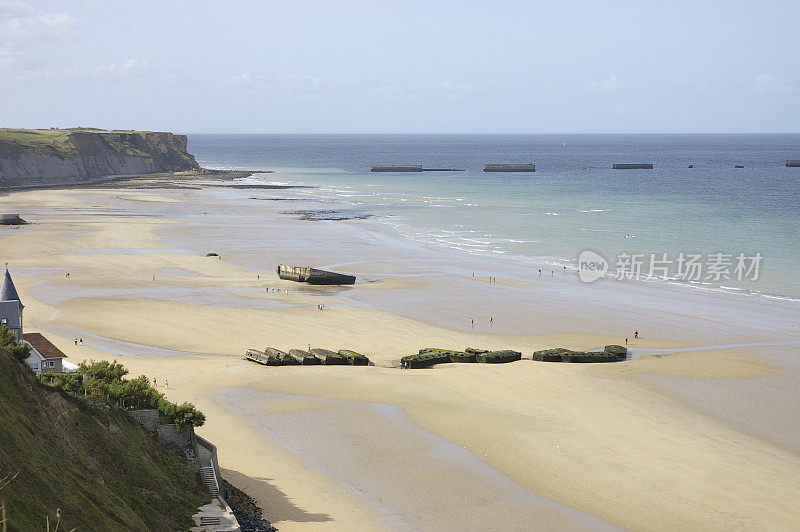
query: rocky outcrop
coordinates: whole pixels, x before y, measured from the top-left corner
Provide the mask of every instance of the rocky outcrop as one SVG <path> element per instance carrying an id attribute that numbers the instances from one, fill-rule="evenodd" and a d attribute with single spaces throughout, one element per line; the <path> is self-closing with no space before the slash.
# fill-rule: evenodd
<path id="1" fill-rule="evenodd" d="M 72 184 L 87 182 L 114 175 L 140 175 L 200 169 L 193 156 L 187 152 L 187 136 L 163 132 L 121 132 L 93 130 L 0 130 L 0 185 L 13 186 L 31 186 Z"/>

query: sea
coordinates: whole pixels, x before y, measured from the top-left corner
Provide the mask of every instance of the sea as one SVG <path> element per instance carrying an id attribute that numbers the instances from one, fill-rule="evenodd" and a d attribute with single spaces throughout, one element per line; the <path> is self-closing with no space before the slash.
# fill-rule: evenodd
<path id="1" fill-rule="evenodd" d="M 530 264 L 531 268 L 581 269 L 589 266 L 578 258 L 601 256 L 608 269 L 605 275 L 682 285 L 690 289 L 731 292 L 753 297 L 800 300 L 800 168 L 785 167 L 786 159 L 800 159 L 800 134 L 536 135 L 231 135 L 191 134 L 188 147 L 203 168 L 269 170 L 238 181 L 243 184 L 301 185 L 307 187 L 270 190 L 275 197 L 312 201 L 325 207 L 308 213 L 308 224 L 333 219 L 382 224 L 405 238 L 467 254 Z M 464 171 L 427 171 L 419 173 L 381 173 L 369 171 L 376 164 L 422 164 L 424 168 L 460 169 Z M 535 163 L 535 173 L 494 173 L 482 171 L 486 163 Z M 614 163 L 653 163 L 652 170 L 612 170 Z"/>

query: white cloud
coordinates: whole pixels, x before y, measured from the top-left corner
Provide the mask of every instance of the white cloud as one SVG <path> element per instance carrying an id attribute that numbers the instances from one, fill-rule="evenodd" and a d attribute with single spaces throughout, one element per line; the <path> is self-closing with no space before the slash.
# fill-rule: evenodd
<path id="1" fill-rule="evenodd" d="M 621 82 L 619 78 L 615 75 L 613 75 L 606 80 L 600 81 L 593 81 L 590 85 L 589 83 L 588 89 L 592 91 L 610 91 L 615 90 L 620 87 Z"/>
<path id="2" fill-rule="evenodd" d="M 0 17 L 20 17 L 30 15 L 34 13 L 35 9 L 29 5 L 17 0 L 0 0 Z"/>
<path id="3" fill-rule="evenodd" d="M 21 46 L 34 40 L 58 40 L 77 36 L 77 20 L 68 13 L 46 13 L 42 14 L 31 12 L 23 15 L 9 17 L 0 27 L 0 36 L 5 46 Z"/>
<path id="4" fill-rule="evenodd" d="M 264 76 L 258 75 L 254 75 L 249 72 L 239 73 L 241 74 L 232 75 L 225 78 L 225 83 L 229 85 L 250 85 L 256 81 L 264 78 Z"/>
<path id="5" fill-rule="evenodd" d="M 136 59 L 134 58 L 130 58 L 122 62 L 104 65 L 99 65 L 95 67 L 94 71 L 101 74 L 109 74 L 124 75 L 133 72 L 143 71 L 148 69 L 149 64 L 147 60 Z"/>
<path id="6" fill-rule="evenodd" d="M 767 73 L 762 73 L 755 77 L 751 84 L 751 91 L 756 94 L 769 93 L 778 94 L 795 93 L 800 92 L 800 86 L 797 85 L 797 82 L 777 77 Z"/>
<path id="7" fill-rule="evenodd" d="M 72 39 L 80 35 L 78 21 L 68 13 L 58 12 L 40 12 L 30 4 L 15 0 L 0 0 L 0 66 L 8 67 L 36 57 L 35 46 L 44 41 L 55 41 Z"/>

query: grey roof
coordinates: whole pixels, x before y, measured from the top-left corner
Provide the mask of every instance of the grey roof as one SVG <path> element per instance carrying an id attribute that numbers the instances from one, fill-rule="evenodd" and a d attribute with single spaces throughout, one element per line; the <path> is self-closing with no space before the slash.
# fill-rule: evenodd
<path id="1" fill-rule="evenodd" d="M 0 324 L 5 322 L 6 326 L 11 329 L 18 329 L 21 327 L 20 320 L 20 310 L 17 301 L 2 301 L 0 304 Z"/>
<path id="2" fill-rule="evenodd" d="M 5 273 L 0 290 L 0 301 L 4 302 L 11 301 L 15 301 L 19 304 L 19 309 L 23 309 L 25 306 L 21 303 L 20 299 L 10 275 L 8 270 L 6 267 Z"/>

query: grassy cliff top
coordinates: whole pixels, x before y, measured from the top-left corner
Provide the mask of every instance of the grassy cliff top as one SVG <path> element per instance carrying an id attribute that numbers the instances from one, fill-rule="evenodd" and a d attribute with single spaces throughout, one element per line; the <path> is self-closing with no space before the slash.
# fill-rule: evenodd
<path id="1" fill-rule="evenodd" d="M 70 138 L 74 134 L 87 133 L 101 135 L 111 148 L 123 155 L 146 156 L 147 154 L 141 150 L 133 147 L 128 143 L 118 140 L 131 135 L 135 135 L 144 139 L 147 134 L 164 134 L 155 132 L 128 130 L 106 130 L 94 128 L 44 129 L 24 129 L 0 128 L 0 146 L 14 152 L 22 153 L 54 155 L 64 158 L 71 158 L 78 154 L 78 150 Z"/>

